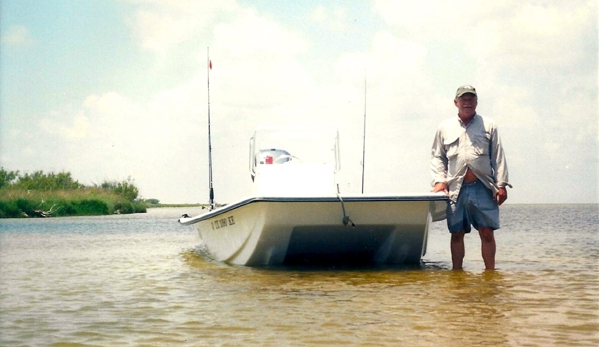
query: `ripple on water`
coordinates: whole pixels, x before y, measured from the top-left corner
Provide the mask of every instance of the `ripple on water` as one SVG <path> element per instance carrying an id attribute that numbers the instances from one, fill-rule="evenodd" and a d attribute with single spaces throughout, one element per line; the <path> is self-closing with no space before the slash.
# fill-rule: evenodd
<path id="1" fill-rule="evenodd" d="M 348 345 L 395 346 L 399 345 L 456 346 L 492 345 L 497 346 L 599 346 L 599 294 L 597 234 L 588 229 L 592 222 L 580 222 L 584 215 L 570 209 L 513 207 L 502 210 L 507 221 L 498 235 L 498 272 L 484 272 L 479 253 L 480 242 L 476 234 L 468 235 L 466 271 L 450 271 L 448 237 L 443 225 L 433 226 L 426 257 L 422 267 L 332 268 L 310 268 L 292 267 L 252 268 L 227 265 L 208 259 L 193 230 L 179 226 L 168 211 L 127 219 L 121 217 L 69 219 L 43 224 L 35 220 L 34 229 L 39 231 L 0 233 L 0 346 L 88 346 L 241 345 L 280 346 Z M 560 213 L 578 215 L 560 217 Z"/>

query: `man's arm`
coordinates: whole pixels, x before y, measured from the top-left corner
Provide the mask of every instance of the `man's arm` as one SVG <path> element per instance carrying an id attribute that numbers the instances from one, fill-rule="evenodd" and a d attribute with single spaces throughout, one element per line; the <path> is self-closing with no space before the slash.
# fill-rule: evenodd
<path id="1" fill-rule="evenodd" d="M 502 205 L 507 199 L 508 197 L 507 190 L 505 187 L 501 187 L 497 193 L 496 196 L 496 200 L 498 204 L 498 205 Z"/>
<path id="2" fill-rule="evenodd" d="M 432 192 L 444 192 L 448 195 L 448 188 L 446 183 L 447 171 L 447 163 L 448 163 L 443 142 L 442 135 L 440 129 L 438 129 L 434 139 L 431 151 L 431 158 L 430 165 L 431 173 L 433 180 L 432 182 L 433 186 Z"/>
<path id="3" fill-rule="evenodd" d="M 447 184 L 444 182 L 437 182 L 433 187 L 432 192 L 443 192 L 447 195 L 449 194 L 448 187 L 447 189 Z"/>
<path id="4" fill-rule="evenodd" d="M 508 196 L 506 187 L 512 187 L 509 183 L 509 176 L 506 158 L 505 159 L 505 154 L 497 128 L 494 128 L 493 131 L 491 144 L 491 164 L 493 168 L 495 182 L 499 188 L 495 198 L 499 206 L 500 205 L 507 200 Z"/>

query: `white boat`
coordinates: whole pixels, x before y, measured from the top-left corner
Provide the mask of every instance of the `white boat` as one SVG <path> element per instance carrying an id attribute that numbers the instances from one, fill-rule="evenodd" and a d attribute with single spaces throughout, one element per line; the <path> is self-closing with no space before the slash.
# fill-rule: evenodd
<path id="1" fill-rule="evenodd" d="M 259 128 L 250 140 L 250 174 L 256 189 L 254 195 L 195 217 L 182 216 L 178 221 L 183 225 L 191 225 L 196 229 L 208 255 L 215 260 L 231 264 L 254 266 L 287 265 L 329 265 L 419 264 L 426 251 L 429 226 L 432 220 L 443 220 L 447 199 L 445 195 L 437 193 L 405 194 L 340 194 L 335 183 L 335 173 L 340 170 L 339 157 L 338 134 L 336 129 L 307 129 Z"/>

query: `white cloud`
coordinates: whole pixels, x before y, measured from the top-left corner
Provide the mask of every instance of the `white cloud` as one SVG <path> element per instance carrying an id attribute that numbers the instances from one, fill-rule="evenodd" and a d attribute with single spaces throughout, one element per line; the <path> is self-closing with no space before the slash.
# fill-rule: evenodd
<path id="1" fill-rule="evenodd" d="M 596 11 L 596 4 L 588 1 L 577 1 L 558 3 L 554 1 L 542 1 L 533 3 L 512 0 L 491 2 L 474 2 L 462 0 L 448 1 L 433 0 L 415 1 L 405 1 L 377 0 L 374 8 L 389 24 L 398 28 L 405 39 L 423 42 L 443 41 L 458 46 L 462 46 L 486 69 L 497 64 L 521 67 L 522 65 L 531 66 L 531 59 L 535 60 L 537 66 L 548 68 L 557 68 L 567 64 L 576 64 L 588 58 L 588 47 L 598 46 L 588 42 L 596 39 Z"/>
<path id="2" fill-rule="evenodd" d="M 501 85 L 494 88 L 493 92 L 495 95 L 492 100 L 490 107 L 485 107 L 486 98 L 483 96 L 480 102 L 482 103 L 481 108 L 485 108 L 497 115 L 494 119 L 502 124 L 516 126 L 520 128 L 531 128 L 539 126 L 544 120 L 539 116 L 538 109 L 530 102 L 533 96 L 527 88 L 516 85 Z"/>
<path id="3" fill-rule="evenodd" d="M 326 7 L 323 5 L 318 5 L 312 12 L 310 19 L 314 22 L 323 27 L 329 30 L 338 31 L 344 31 L 347 27 L 347 10 L 341 7 L 331 8 Z"/>
<path id="4" fill-rule="evenodd" d="M 154 0 L 125 0 L 139 6 L 128 21 L 134 36 L 142 47 L 163 56 L 167 54 L 169 49 L 177 45 L 188 41 L 201 34 L 206 34 L 217 16 L 223 12 L 234 13 L 239 5 L 233 0 L 208 1 L 204 0 L 197 1 L 175 0 L 168 1 Z"/>
<path id="5" fill-rule="evenodd" d="M 590 23 L 594 20 L 590 7 L 580 6 L 568 6 L 563 8 L 529 4 L 525 4 L 518 9 L 502 34 L 502 43 L 499 49 L 509 49 L 510 55 L 514 57 L 511 63 L 527 64 L 532 56 L 539 65 L 548 65 L 555 68 L 568 64 L 575 65 L 584 58 L 585 52 L 584 48 L 585 44 L 584 40 L 597 36 L 586 32 L 591 27 L 585 23 Z"/>
<path id="6" fill-rule="evenodd" d="M 217 25 L 214 31 L 214 44 L 211 48 L 214 67 L 212 71 L 214 86 L 214 100 L 230 107 L 239 108 L 271 108 L 302 98 L 310 81 L 305 69 L 301 65 L 298 58 L 300 54 L 306 51 L 308 44 L 301 36 L 280 26 L 279 24 L 258 15 L 252 11 L 246 11 L 234 21 Z"/>
<path id="7" fill-rule="evenodd" d="M 482 24 L 490 17 L 500 15 L 511 7 L 506 1 L 489 3 L 460 0 L 447 1 L 441 0 L 411 0 L 405 1 L 383 0 L 375 0 L 374 10 L 389 24 L 402 29 L 402 36 L 415 40 L 422 40 L 439 39 L 460 42 L 476 33 L 473 27 L 473 23 Z M 484 42 L 475 42 L 479 44 Z"/>
<path id="8" fill-rule="evenodd" d="M 8 28 L 6 32 L 1 35 L 1 42 L 13 46 L 28 46 L 34 43 L 34 41 L 30 34 L 29 29 L 25 26 L 20 25 L 16 25 Z"/>
<path id="9" fill-rule="evenodd" d="M 89 119 L 80 113 L 73 118 L 71 124 L 61 124 L 61 121 L 69 121 L 69 119 L 64 119 L 64 117 L 54 120 L 46 118 L 41 121 L 41 125 L 46 131 L 55 133 L 67 141 L 74 141 L 83 139 L 88 136 L 89 126 Z"/>

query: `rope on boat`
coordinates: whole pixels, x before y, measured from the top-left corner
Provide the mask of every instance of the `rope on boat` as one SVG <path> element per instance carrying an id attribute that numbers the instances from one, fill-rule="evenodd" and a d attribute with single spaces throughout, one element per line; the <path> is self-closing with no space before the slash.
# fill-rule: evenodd
<path id="1" fill-rule="evenodd" d="M 341 203 L 343 213 L 343 217 L 342 221 L 344 226 L 346 226 L 351 223 L 352 228 L 356 228 L 355 224 L 346 213 L 344 203 L 339 191 L 339 186 L 337 183 L 337 196 L 339 199 Z"/>

